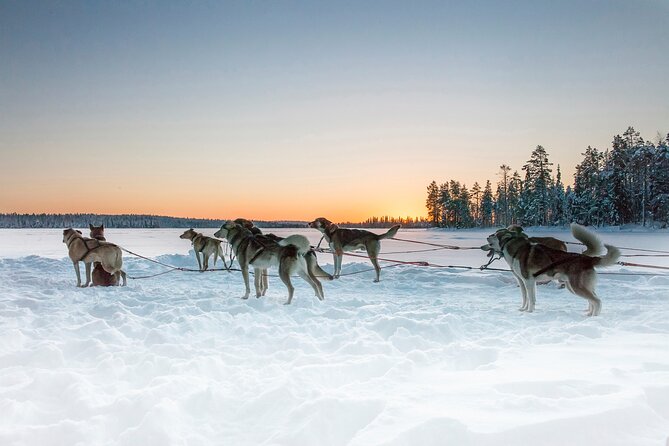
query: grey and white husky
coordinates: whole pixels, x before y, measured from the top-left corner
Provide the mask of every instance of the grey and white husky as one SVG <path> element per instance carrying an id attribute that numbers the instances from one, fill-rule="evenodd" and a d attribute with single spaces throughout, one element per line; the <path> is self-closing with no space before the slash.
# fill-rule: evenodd
<path id="1" fill-rule="evenodd" d="M 263 272 L 271 267 L 277 266 L 280 278 L 288 290 L 288 301 L 284 304 L 291 304 L 295 290 L 291 280 L 291 275 L 297 274 L 311 286 L 320 300 L 324 299 L 323 293 L 317 278 L 310 277 L 307 264 L 304 256 L 310 249 L 309 241 L 302 235 L 292 235 L 278 242 L 262 236 L 255 235 L 248 229 L 233 221 L 227 221 L 214 235 L 219 238 L 225 238 L 231 245 L 240 266 L 245 286 L 245 295 L 241 297 L 246 300 L 250 295 L 249 272 L 250 265 L 254 268 L 254 284 L 257 298 L 263 295 Z"/>
<path id="2" fill-rule="evenodd" d="M 620 251 L 615 246 L 605 245 L 592 233 L 582 226 L 572 223 L 571 228 L 572 235 L 587 247 L 586 251 L 582 254 L 567 252 L 549 247 L 539 243 L 533 243 L 519 226 L 501 229 L 487 237 L 488 245 L 497 253 L 502 254 L 510 267 L 521 289 L 522 299 L 521 311 L 533 312 L 535 307 L 537 280 L 549 278 L 563 282 L 569 291 L 587 300 L 588 304 L 587 316 L 597 316 L 601 310 L 601 301 L 595 293 L 596 276 L 595 267 L 609 266 L 616 263 L 620 255 Z M 598 256 L 605 248 L 607 252 L 602 256 Z"/>
<path id="3" fill-rule="evenodd" d="M 318 287 L 322 296 L 324 295 L 320 280 L 332 281 L 334 277 L 322 269 L 318 263 L 317 255 L 314 249 L 309 249 L 304 255 L 307 265 L 308 274 L 316 284 Z M 238 218 L 233 221 L 249 230 L 261 241 L 266 238 L 277 243 L 281 242 L 284 238 L 271 233 L 265 234 L 250 220 L 243 218 Z M 267 270 L 264 270 L 262 274 L 261 291 L 261 295 L 265 295 L 269 285 Z"/>
<path id="4" fill-rule="evenodd" d="M 341 274 L 343 253 L 357 249 L 364 249 L 367 253 L 370 260 L 374 267 L 376 275 L 374 281 L 379 283 L 381 269 L 378 263 L 378 255 L 380 251 L 380 240 L 394 237 L 401 225 L 396 225 L 392 227 L 384 234 L 376 234 L 366 230 L 342 228 L 322 216 L 307 224 L 310 227 L 319 230 L 327 241 L 333 253 L 334 267 L 334 277 L 339 278 Z"/>

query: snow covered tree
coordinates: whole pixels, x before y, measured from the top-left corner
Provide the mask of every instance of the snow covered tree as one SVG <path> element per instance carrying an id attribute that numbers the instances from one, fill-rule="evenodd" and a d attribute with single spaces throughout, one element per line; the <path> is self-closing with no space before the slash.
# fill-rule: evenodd
<path id="1" fill-rule="evenodd" d="M 505 164 L 501 164 L 499 174 L 501 178 L 497 187 L 496 207 L 497 213 L 497 223 L 504 226 L 508 226 L 510 224 L 509 211 L 509 201 L 508 197 L 509 183 L 509 175 L 511 168 Z"/>
<path id="2" fill-rule="evenodd" d="M 475 226 L 481 226 L 481 221 L 480 217 L 481 213 L 481 199 L 482 191 L 480 185 L 476 182 L 475 182 L 470 192 L 471 202 L 471 213 L 474 225 Z"/>
<path id="3" fill-rule="evenodd" d="M 482 226 L 487 227 L 494 225 L 493 214 L 495 204 L 493 198 L 491 182 L 487 179 L 486 184 L 484 189 L 481 201 L 481 216 Z"/>
<path id="4" fill-rule="evenodd" d="M 427 194 L 426 205 L 428 217 L 429 220 L 433 226 L 437 226 L 439 223 L 441 210 L 440 207 L 440 196 L 439 189 L 436 182 L 432 181 L 427 188 Z"/>
<path id="5" fill-rule="evenodd" d="M 524 224 L 533 225 L 547 225 L 550 206 L 550 191 L 552 187 L 551 169 L 550 168 L 551 164 L 548 159 L 548 152 L 539 144 L 532 153 L 530 159 L 522 168 L 526 173 L 524 188 L 524 192 L 521 196 L 521 202 L 523 214 L 523 219 Z"/>

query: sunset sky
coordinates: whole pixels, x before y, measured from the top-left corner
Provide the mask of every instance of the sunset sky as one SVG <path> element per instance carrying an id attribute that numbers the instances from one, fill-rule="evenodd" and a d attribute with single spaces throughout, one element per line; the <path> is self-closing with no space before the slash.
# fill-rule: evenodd
<path id="1" fill-rule="evenodd" d="M 648 140 L 669 132 L 669 0 L 599 1 L 394 1 L 74 2 L 0 0 L 0 212 L 64 212 L 139 213 L 210 218 L 309 219 L 322 215 L 334 220 L 361 220 L 373 215 L 424 216 L 425 191 L 429 181 L 496 182 L 499 165 L 505 163 L 520 171 L 536 144 L 545 146 L 554 165 L 560 164 L 567 184 L 587 145 L 606 150 L 614 136 L 632 125 Z"/>

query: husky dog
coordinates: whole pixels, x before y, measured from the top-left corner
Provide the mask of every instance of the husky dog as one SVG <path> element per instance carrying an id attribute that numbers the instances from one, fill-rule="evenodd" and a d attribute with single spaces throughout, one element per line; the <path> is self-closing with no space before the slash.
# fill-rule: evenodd
<path id="1" fill-rule="evenodd" d="M 567 253 L 567 246 L 565 242 L 553 237 L 528 237 L 529 241 L 533 243 L 541 244 L 550 248 L 562 251 Z M 490 265 L 494 259 L 495 253 L 494 249 L 488 244 L 481 246 L 481 249 L 488 252 L 487 256 L 491 258 L 486 266 Z M 518 232 L 522 232 L 523 228 L 515 223 L 507 227 L 508 230 Z M 542 280 L 537 282 L 537 284 L 543 285 L 551 282 L 551 280 Z M 560 288 L 564 288 L 564 284 L 560 283 Z"/>
<path id="2" fill-rule="evenodd" d="M 384 234 L 376 234 L 369 231 L 358 229 L 350 229 L 340 228 L 335 224 L 323 217 L 320 217 L 307 224 L 310 227 L 319 230 L 327 241 L 333 253 L 335 267 L 334 274 L 334 278 L 339 278 L 341 274 L 343 252 L 358 249 L 362 249 L 366 250 L 375 270 L 376 274 L 375 282 L 380 282 L 380 267 L 377 260 L 380 249 L 380 240 L 393 237 L 399 229 L 401 225 L 396 225 L 392 227 Z"/>
<path id="3" fill-rule="evenodd" d="M 92 273 L 92 286 L 117 286 L 119 282 L 117 277 L 105 271 L 100 262 L 94 262 L 94 265 Z M 102 241 L 106 241 L 104 234 L 104 225 L 97 227 L 89 223 L 90 238 Z"/>
<path id="4" fill-rule="evenodd" d="M 597 316 L 601 310 L 601 300 L 595 295 L 596 274 L 594 266 L 608 266 L 616 263 L 620 255 L 618 248 L 608 245 L 603 245 L 597 237 L 580 225 L 572 223 L 571 228 L 572 235 L 586 246 L 587 250 L 583 254 L 565 252 L 536 243 L 532 243 L 527 235 L 523 233 L 520 227 L 501 229 L 490 235 L 487 240 L 490 247 L 505 258 L 521 288 L 522 304 L 520 311 L 534 312 L 536 297 L 536 281 L 541 278 L 555 279 L 565 283 L 570 292 L 586 299 L 589 305 L 586 315 Z M 596 256 L 603 251 L 606 247 L 606 254 L 600 257 Z"/>
<path id="5" fill-rule="evenodd" d="M 217 258 L 220 257 L 225 265 L 225 261 L 221 245 L 221 241 L 210 237 L 205 236 L 201 233 L 197 233 L 191 227 L 180 236 L 181 239 L 187 239 L 191 241 L 199 267 L 199 271 L 207 271 L 209 259 L 214 254 L 214 267 L 216 264 Z M 200 255 L 202 256 L 202 260 L 200 259 Z"/>
<path id="6" fill-rule="evenodd" d="M 103 241 L 83 237 L 81 231 L 70 228 L 63 231 L 63 241 L 67 246 L 69 256 L 73 263 L 77 278 L 77 287 L 81 287 L 81 282 L 79 262 L 85 262 L 86 282 L 82 287 L 87 287 L 91 282 L 91 264 L 94 262 L 100 262 L 103 269 L 107 272 L 114 275 L 118 281 L 119 277 L 123 279 L 123 286 L 127 285 L 126 274 L 122 269 L 122 253 L 120 248 L 116 245 Z"/>
<path id="7" fill-rule="evenodd" d="M 307 263 L 308 274 L 320 289 L 320 294 L 324 296 L 321 283 L 318 279 L 330 281 L 333 280 L 333 276 L 322 269 L 318 264 L 316 252 L 311 248 L 303 255 Z M 260 237 L 260 240 L 266 238 L 279 244 L 284 238 L 271 233 L 267 234 L 263 234 L 261 230 L 255 226 L 253 222 L 247 219 L 242 218 L 238 218 L 233 221 L 251 231 L 256 237 Z M 264 270 L 262 276 L 262 295 L 264 296 L 268 287 L 268 279 L 267 270 Z"/>
<path id="8" fill-rule="evenodd" d="M 249 265 L 254 267 L 254 284 L 257 298 L 261 296 L 263 290 L 262 279 L 263 271 L 272 266 L 278 266 L 279 275 L 288 290 L 288 301 L 284 304 L 291 304 L 294 292 L 294 288 L 289 277 L 295 273 L 311 285 L 319 299 L 323 300 L 322 288 L 317 285 L 318 279 L 310 277 L 304 254 L 309 251 L 310 245 L 306 237 L 299 235 L 292 235 L 282 240 L 277 243 L 268 238 L 253 234 L 250 230 L 232 221 L 228 221 L 213 235 L 217 237 L 227 239 L 236 255 L 241 269 L 245 286 L 245 295 L 241 298 L 246 299 L 250 296 L 249 273 Z"/>

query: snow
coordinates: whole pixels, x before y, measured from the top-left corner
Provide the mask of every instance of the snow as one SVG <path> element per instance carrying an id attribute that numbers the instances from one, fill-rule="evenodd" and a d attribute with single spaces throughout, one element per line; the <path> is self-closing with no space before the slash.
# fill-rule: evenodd
<path id="1" fill-rule="evenodd" d="M 326 300 L 320 303 L 306 284 L 297 278 L 294 304 L 285 307 L 286 291 L 278 278 L 271 278 L 268 297 L 242 301 L 243 285 L 239 273 L 170 273 L 151 279 L 131 280 L 126 288 L 75 288 L 75 275 L 59 230 L 0 230 L 0 440 L 1 445 L 255 445 L 260 444 L 445 445 L 664 445 L 669 434 L 669 276 L 599 275 L 598 292 L 603 302 L 601 317 L 585 318 L 585 301 L 551 284 L 539 288 L 535 314 L 519 313 L 520 293 L 509 273 L 408 266 L 384 268 L 380 283 L 374 284 L 369 262 L 347 257 L 343 273 L 365 271 L 324 284 Z M 177 229 L 131 230 L 107 229 L 107 238 L 135 252 L 178 266 L 196 267 L 194 256 Z M 446 231 L 401 231 L 396 237 L 463 246 L 481 246 L 490 230 Z M 603 242 L 619 246 L 669 250 L 667 232 L 601 231 Z M 446 251 L 386 255 L 393 259 L 424 260 L 441 264 L 479 266 L 487 260 L 482 250 Z M 125 271 L 135 276 L 163 271 L 163 267 L 124 255 Z M 421 245 L 384 240 L 383 252 L 424 249 Z M 669 266 L 669 258 L 625 258 L 626 261 Z M 616 266 L 600 272 L 652 272 Z M 573 240 L 564 230 L 544 231 L 540 233 Z M 298 230 L 317 244 L 320 235 L 314 230 Z M 332 270 L 331 256 L 318 255 L 325 270 Z M 282 235 L 297 231 L 275 230 Z"/>

